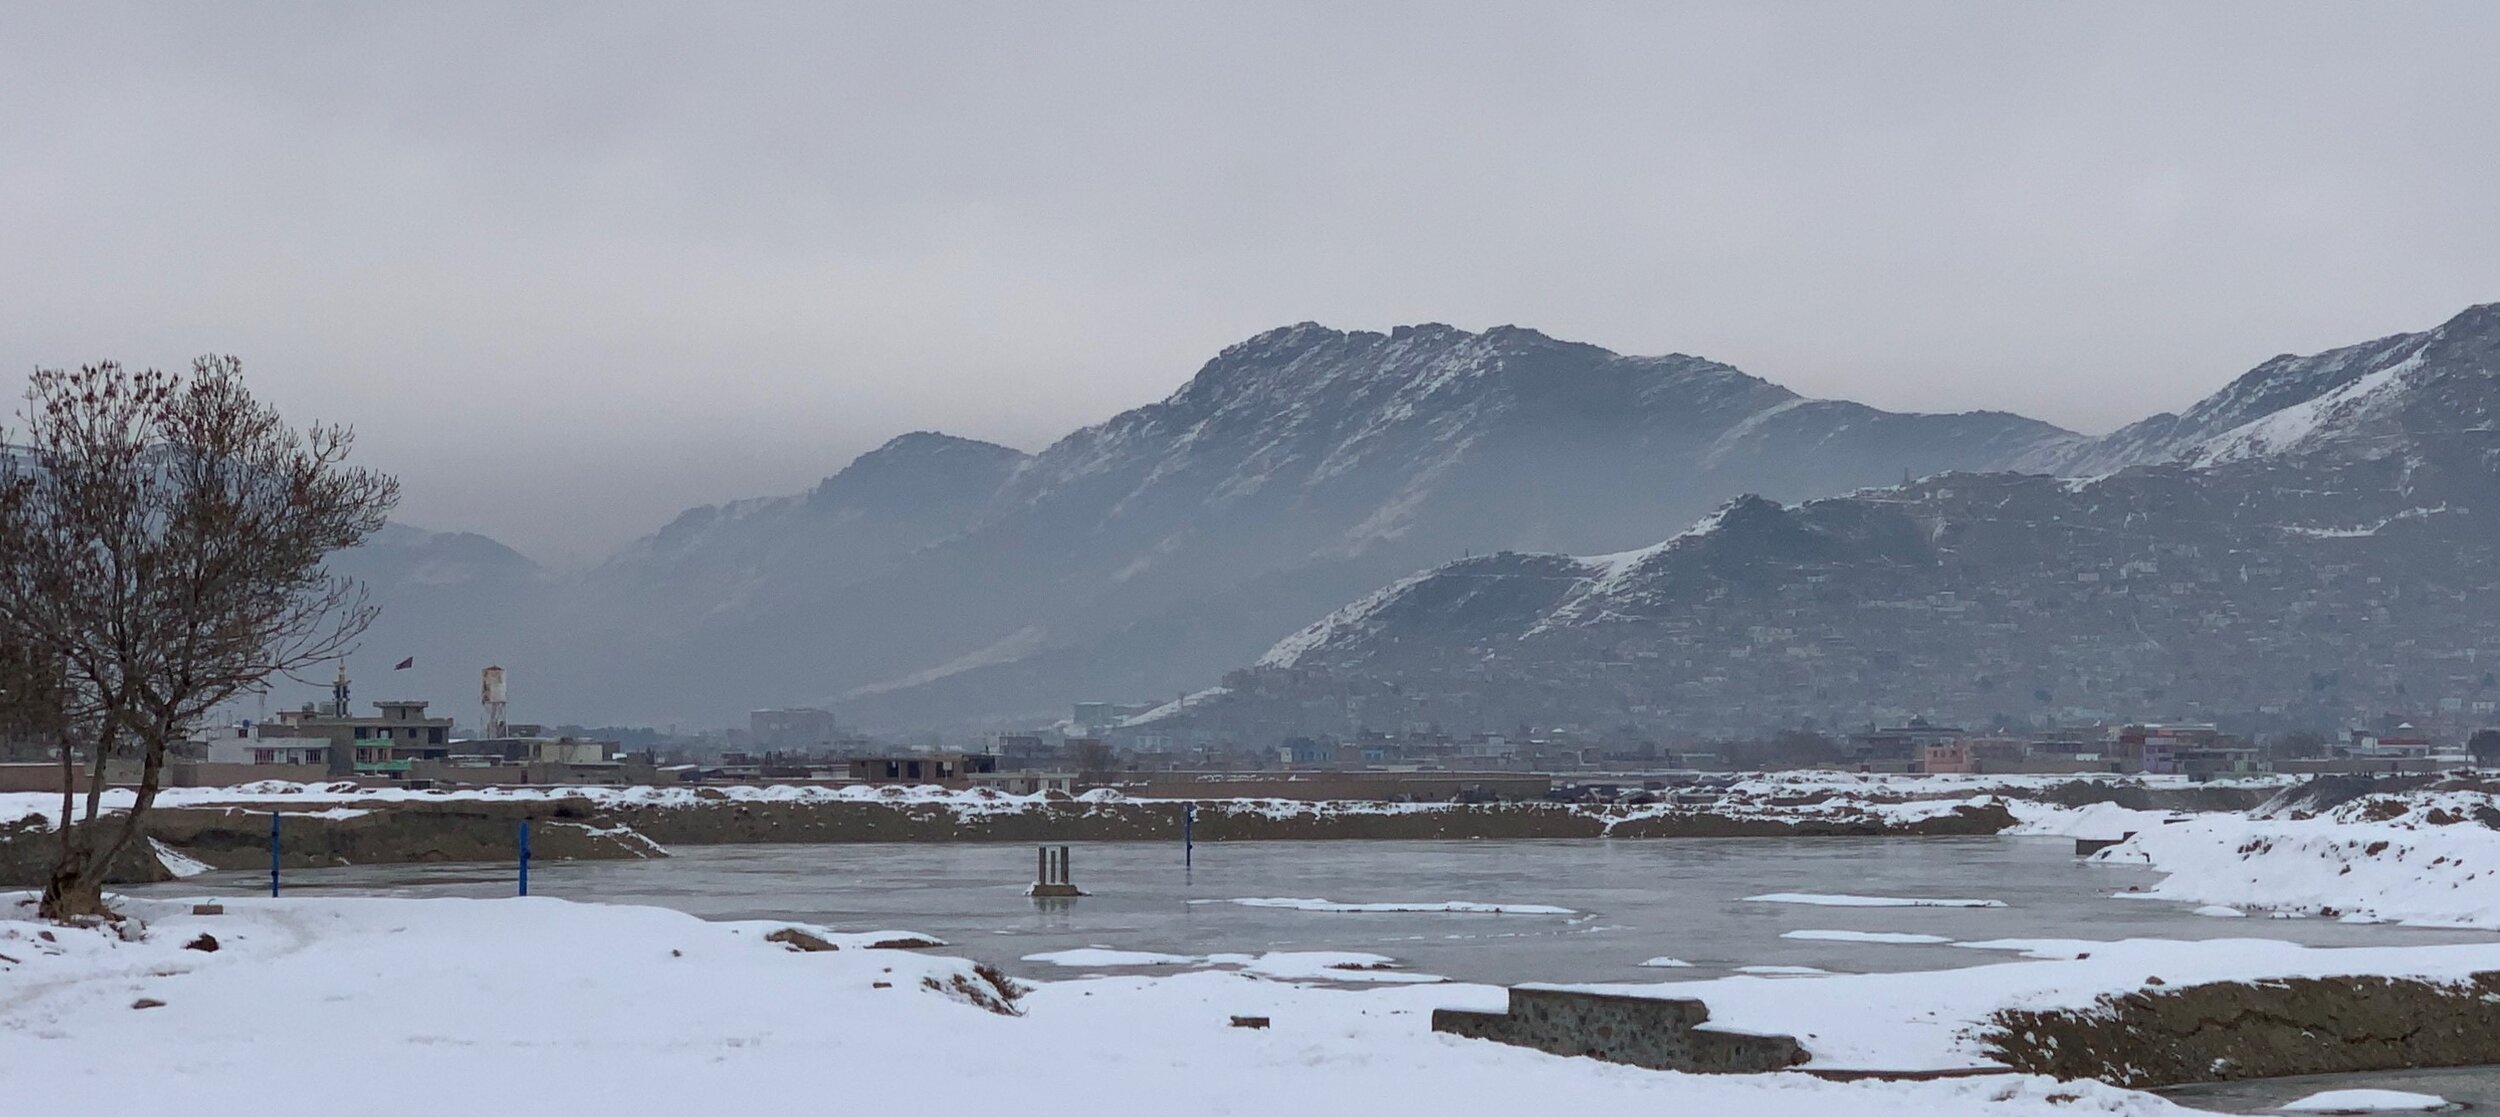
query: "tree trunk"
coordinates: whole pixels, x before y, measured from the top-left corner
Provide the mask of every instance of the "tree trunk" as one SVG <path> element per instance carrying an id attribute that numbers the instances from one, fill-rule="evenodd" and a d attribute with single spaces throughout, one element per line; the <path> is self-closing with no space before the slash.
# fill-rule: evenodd
<path id="1" fill-rule="evenodd" d="M 134 830 L 147 802 L 151 801 L 162 758 L 161 746 L 152 750 L 144 767 L 142 797 L 116 839 L 107 848 L 97 849 L 97 838 L 104 825 L 99 816 L 111 741 L 115 734 L 109 729 L 98 735 L 87 794 L 86 818 L 75 822 L 65 816 L 61 822 L 61 848 L 39 903 L 38 916 L 59 921 L 114 917 L 102 894 L 108 869 Z"/>
<path id="2" fill-rule="evenodd" d="M 73 817 L 77 767 L 75 763 L 68 732 L 56 724 L 54 736 L 59 762 L 61 786 L 61 808 L 57 822 L 59 843 L 55 866 L 67 862 L 70 852 L 69 830 Z"/>
<path id="3" fill-rule="evenodd" d="M 172 732 L 171 726 L 160 723 L 151 727 L 142 744 L 142 778 L 132 805 L 110 840 L 87 860 L 85 877 L 99 893 L 103 879 L 109 868 L 136 836 L 160 789 L 162 774 Z"/>
<path id="4" fill-rule="evenodd" d="M 40 899 L 38 913 L 40 918 L 64 922 L 113 917 L 103 900 L 101 872 L 86 872 L 84 859 L 65 859 L 55 866 Z"/>

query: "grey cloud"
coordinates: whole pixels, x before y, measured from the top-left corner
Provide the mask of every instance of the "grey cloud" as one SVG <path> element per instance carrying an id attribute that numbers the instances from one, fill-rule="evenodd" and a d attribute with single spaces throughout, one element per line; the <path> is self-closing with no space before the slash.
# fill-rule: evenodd
<path id="1" fill-rule="evenodd" d="M 359 423 L 374 461 L 406 475 L 412 521 L 484 530 L 538 553 L 586 559 L 691 503 L 800 487 L 893 432 L 927 426 L 1027 446 L 1168 391 L 1221 345 L 1280 322 L 1519 324 L 1629 352 L 1701 352 L 1806 391 L 1910 409 L 2004 408 L 2091 430 L 2185 403 L 2266 356 L 2433 324 L 2465 304 L 2500 298 L 2499 101 L 2488 90 L 2500 11 L 2484 4 L 1961 5 L 294 5 L 24 6 L 0 14 L 0 358 L 19 368 L 97 358 L 176 365 L 207 348 L 244 354 L 260 384 L 293 410 Z"/>

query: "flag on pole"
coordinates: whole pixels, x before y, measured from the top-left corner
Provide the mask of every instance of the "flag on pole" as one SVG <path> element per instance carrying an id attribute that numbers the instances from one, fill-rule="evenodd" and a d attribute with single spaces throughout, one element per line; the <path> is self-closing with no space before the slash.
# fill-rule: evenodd
<path id="1" fill-rule="evenodd" d="M 412 656 L 402 660 L 395 665 L 394 670 L 410 669 L 414 665 L 414 657 Z"/>

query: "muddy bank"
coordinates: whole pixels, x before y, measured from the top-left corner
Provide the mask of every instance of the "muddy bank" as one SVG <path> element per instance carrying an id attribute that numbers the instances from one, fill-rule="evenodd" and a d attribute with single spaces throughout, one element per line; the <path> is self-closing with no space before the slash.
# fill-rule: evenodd
<path id="1" fill-rule="evenodd" d="M 58 849 L 58 835 L 31 818 L 14 823 L 0 823 L 0 888 L 41 888 L 48 880 Z M 150 883 L 173 878 L 143 841 L 135 841 L 118 855 L 107 879 L 115 883 Z"/>
<path id="2" fill-rule="evenodd" d="M 619 859 L 665 856 L 654 844 L 568 803 L 528 803 L 401 804 L 369 811 L 285 811 L 279 830 L 279 860 L 283 869 L 383 863 L 509 861 L 516 857 L 520 821 L 531 820 L 533 857 L 546 860 Z M 255 869 L 269 866 L 270 812 L 184 809 L 152 812 L 147 831 L 170 849 L 219 869 Z"/>
<path id="3" fill-rule="evenodd" d="M 1967 806 L 1926 818 L 1899 823 L 1859 811 L 1789 817 L 1687 812 L 1663 813 L 1552 804 L 1458 804 L 1402 809 L 1370 804 L 1284 804 L 1221 801 L 1196 804 L 1193 834 L 1197 841 L 1374 839 L 1487 839 L 1957 835 L 1993 835 L 2014 823 L 2002 805 Z M 683 807 L 622 808 L 608 816 L 663 844 L 926 841 L 1093 841 L 1176 840 L 1181 834 L 1181 805 L 1167 802 L 1059 803 L 1019 810 L 977 814 L 938 804 L 860 802 L 835 804 L 722 802 Z"/>
<path id="4" fill-rule="evenodd" d="M 287 868 L 422 862 L 509 861 L 516 855 L 518 822 L 533 820 L 533 856 L 542 860 L 613 859 L 665 856 L 665 846 L 772 843 L 1171 841 L 1180 837 L 1182 805 L 1174 802 L 806 802 L 704 801 L 666 805 L 612 804 L 585 797 L 503 802 L 457 801 L 281 808 L 280 861 Z M 1463 839 L 1942 836 L 1995 834 L 2014 822 L 1999 803 L 1966 804 L 1905 819 L 1855 808 L 1728 813 L 1534 803 L 1407 806 L 1381 804 L 1218 801 L 1194 804 L 1197 841 Z M 260 869 L 269 863 L 268 809 L 190 808 L 154 811 L 146 832 L 172 851 L 219 869 Z M 0 887 L 39 883 L 49 862 L 48 831 L 0 831 Z M 143 848 L 114 877 L 116 883 L 153 882 L 169 876 Z"/>
<path id="5" fill-rule="evenodd" d="M 401 804 L 373 810 L 281 811 L 279 863 L 289 869 L 368 864 L 511 861 L 517 856 L 519 821 L 531 819 L 533 856 L 542 860 L 617 859 L 664 856 L 664 851 L 637 835 L 562 804 Z M 270 864 L 270 811 L 173 809 L 152 812 L 143 832 L 173 852 L 217 869 L 265 869 Z M 38 887 L 48 873 L 57 840 L 51 831 L 31 822 L 0 828 L 0 887 Z M 155 883 L 176 878 L 148 845 L 141 841 L 125 852 L 107 878 L 113 884 Z"/>
<path id="6" fill-rule="evenodd" d="M 2304 978 L 2250 983 L 2217 983 L 2107 996 L 2091 1009 L 1999 1012 L 1982 1038 L 1993 1056 L 2021 1071 L 2140 1087 L 2329 1073 L 2500 1063 L 2500 973 L 2484 973 L 2456 984 L 2381 977 Z"/>

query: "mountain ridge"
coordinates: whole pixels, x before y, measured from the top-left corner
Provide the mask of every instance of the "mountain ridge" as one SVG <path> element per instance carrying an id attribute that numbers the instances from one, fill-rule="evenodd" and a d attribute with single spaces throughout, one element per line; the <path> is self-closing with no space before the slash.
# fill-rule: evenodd
<path id="1" fill-rule="evenodd" d="M 1940 601 L 1956 613 L 1973 607 L 1971 594 L 2018 599 L 1982 624 L 2017 631 L 2044 623 L 2037 602 L 2067 600 L 2058 578 L 2092 588 L 2184 567 L 2195 580 L 2160 582 L 2142 598 L 2200 603 L 2185 629 L 2168 616 L 2128 616 L 2134 632 L 2100 632 L 2070 615 L 2063 623 L 2079 644 L 2100 639 L 2102 661 L 2074 670 L 2122 674 L 2137 669 L 2128 647 L 2196 644 L 2196 628 L 2277 603 L 2298 615 L 2325 596 L 2382 619 L 2409 608 L 2401 593 L 2352 588 L 2326 573 L 2324 587 L 2275 578 L 2265 591 L 2235 595 L 2208 550 L 2239 556 L 2238 585 L 2250 585 L 2249 564 L 2311 563 L 2317 571 L 2380 569 L 2361 584 L 2378 587 L 2400 573 L 2422 580 L 2414 599 L 2456 597 L 2446 614 L 2414 614 L 2396 649 L 2375 648 L 2385 675 L 2436 673 L 2413 645 L 2434 635 L 2473 655 L 2500 655 L 2500 643 L 2453 624 L 2461 616 L 2491 624 L 2500 512 L 2489 500 L 2500 484 L 2500 304 L 2471 307 L 2434 329 L 2263 363 L 2180 415 L 2161 416 L 2049 454 L 2070 467 L 2116 466 L 2100 476 L 2065 481 L 2020 471 L 1942 475 L 1887 489 L 1790 505 L 1743 495 L 1663 543 L 1605 556 L 1494 555 L 1411 574 L 1352 601 L 1275 645 L 1206 700 L 1149 718 L 1158 728 L 1216 723 L 1261 705 L 1264 731 L 1341 733 L 1360 726 L 1313 724 L 1294 708 L 1292 679 L 1325 676 L 1337 689 L 1368 680 L 1400 693 L 1514 691 L 1513 712 L 1568 710 L 1542 687 L 1618 717 L 1710 725 L 1707 705 L 1744 690 L 1669 698 L 1694 669 L 1621 672 L 1612 694 L 1579 675 L 1614 652 L 1590 647 L 1595 633 L 1744 660 L 1765 631 L 1800 661 L 1850 661 L 1854 679 L 1879 670 L 1879 658 L 1792 642 L 1799 628 L 1871 638 L 1848 602 L 1890 601 L 1914 612 Z M 1939 671 L 1989 677 L 1964 659 L 2023 664 L 2041 680 L 2050 651 L 1986 651 L 1989 637 L 1936 638 L 1926 651 Z M 1976 719 L 1994 699 L 1930 691 L 1933 711 Z M 1983 537 L 2003 560 L 1994 577 L 1950 540 Z M 1755 696 L 1793 720 L 1802 708 L 1780 705 L 1768 672 Z M 2038 539 L 2056 539 L 2097 566 L 2039 551 Z M 2208 714 L 2231 699 L 2202 694 L 2173 700 Z M 1717 603 L 1751 593 L 1785 598 L 1730 611 Z M 1979 511 L 1954 497 L 1984 489 L 2001 503 Z M 2252 670 L 2276 670 L 2278 688 L 2301 674 L 2260 656 Z M 2411 693 L 2399 679 L 2373 697 L 2386 702 Z M 2253 705 L 2299 706 L 2296 689 Z M 2082 529 L 2141 543 L 2136 554 Z M 1810 589 L 1834 584 L 1854 587 L 1839 600 Z M 2500 696 L 2449 695 L 2442 702 L 2500 702 Z M 2080 608 L 2125 611 L 2087 593 Z M 1709 635 L 1733 628 L 1755 638 L 1730 642 Z M 1728 733 L 1782 724 L 1715 725 Z"/>
<path id="2" fill-rule="evenodd" d="M 1081 696 L 1156 695 L 1238 663 L 1361 587 L 1472 549 L 1611 549 L 1636 545 L 1741 489 L 1810 497 L 1955 467 L 1987 465 L 2079 438 L 2051 425 L 1996 411 L 1930 417 L 1804 397 L 1728 365 L 1689 355 L 1627 356 L 1512 325 L 1475 332 L 1435 323 L 1346 332 L 1306 322 L 1270 329 L 1225 347 L 1164 397 L 1072 431 L 1033 454 L 923 431 L 891 440 L 805 493 L 693 508 L 550 594 L 551 603 L 468 641 L 568 715 L 717 723 L 750 706 L 824 702 L 852 694 L 852 713 L 875 726 L 1027 722 Z"/>
<path id="3" fill-rule="evenodd" d="M 1512 325 L 1474 332 L 1436 323 L 1347 332 L 1303 321 L 1228 344 L 1164 397 L 1077 429 L 1032 453 L 929 431 L 897 436 L 803 493 L 693 508 L 601 564 L 473 634 L 466 658 L 514 663 L 516 687 L 537 680 L 552 707 L 583 717 L 717 724 L 749 706 L 830 703 L 869 728 L 1032 724 L 1079 697 L 1134 701 L 1195 689 L 1367 593 L 1465 552 L 1636 553 L 1741 493 L 1808 501 L 1956 471 L 2109 472 L 2181 455 L 2292 406 L 2338 409 L 2326 429 L 2433 430 L 2437 418 L 2381 392 L 2344 409 L 2333 394 L 2373 376 L 2400 383 L 2481 361 L 2493 307 L 2473 307 L 2440 328 L 2259 364 L 2198 405 L 2093 438 L 1999 410 L 1919 415 L 1806 397 L 1729 365 L 1690 355 L 1627 356 Z M 2461 394 L 2438 407 L 2467 416 L 2480 404 Z M 2428 346 L 2416 373 L 2393 367 Z"/>

